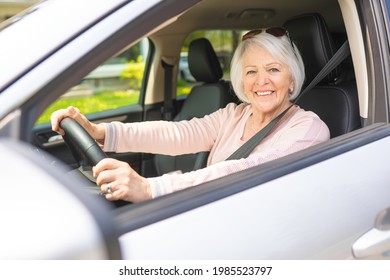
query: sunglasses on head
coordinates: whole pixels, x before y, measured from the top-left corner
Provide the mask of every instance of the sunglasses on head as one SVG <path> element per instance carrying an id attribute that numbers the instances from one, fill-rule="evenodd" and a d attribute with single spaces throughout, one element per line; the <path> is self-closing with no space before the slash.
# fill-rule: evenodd
<path id="1" fill-rule="evenodd" d="M 258 34 L 262 33 L 263 31 L 267 33 L 276 37 L 279 37 L 286 36 L 289 40 L 295 55 L 296 55 L 294 45 L 288 31 L 284 28 L 280 27 L 269 27 L 271 28 L 259 29 L 255 29 L 250 31 L 246 33 L 242 36 L 242 41 L 252 38 Z"/>

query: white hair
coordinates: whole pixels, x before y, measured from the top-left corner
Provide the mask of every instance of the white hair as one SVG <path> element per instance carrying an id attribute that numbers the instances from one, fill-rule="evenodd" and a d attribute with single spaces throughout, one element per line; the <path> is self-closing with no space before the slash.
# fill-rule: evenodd
<path id="1" fill-rule="evenodd" d="M 304 64 L 300 53 L 295 44 L 293 44 L 289 37 L 285 36 L 277 37 L 266 32 L 262 32 L 252 37 L 244 40 L 243 40 L 236 49 L 232 58 L 230 75 L 233 88 L 238 98 L 243 102 L 250 103 L 244 91 L 243 78 L 243 67 L 242 63 L 243 55 L 247 49 L 254 45 L 258 46 L 266 50 L 273 56 L 284 63 L 288 68 L 291 74 L 292 79 L 294 82 L 294 87 L 290 95 L 290 100 L 294 100 L 299 94 L 305 79 L 305 73 Z"/>

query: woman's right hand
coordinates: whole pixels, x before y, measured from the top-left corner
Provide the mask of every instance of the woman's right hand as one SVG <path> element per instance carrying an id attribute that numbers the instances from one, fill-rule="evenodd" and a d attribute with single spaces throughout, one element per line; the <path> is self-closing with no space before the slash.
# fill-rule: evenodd
<path id="1" fill-rule="evenodd" d="M 103 142 L 105 137 L 105 127 L 100 124 L 95 124 L 89 121 L 84 115 L 80 113 L 79 109 L 71 106 L 69 108 L 63 109 L 58 110 L 52 113 L 51 120 L 52 130 L 57 132 L 62 135 L 66 134 L 59 124 L 61 120 L 67 117 L 71 118 L 78 122 L 90 135 L 94 139 L 100 142 Z"/>

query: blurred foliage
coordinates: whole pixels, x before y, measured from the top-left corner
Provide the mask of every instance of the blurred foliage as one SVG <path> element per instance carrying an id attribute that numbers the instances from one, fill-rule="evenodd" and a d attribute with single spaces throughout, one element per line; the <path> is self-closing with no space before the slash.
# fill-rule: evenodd
<path id="1" fill-rule="evenodd" d="M 58 100 L 46 109 L 44 113 L 40 117 L 36 123 L 37 124 L 45 123 L 50 121 L 50 116 L 54 111 L 72 106 L 76 107 L 84 114 L 99 112 L 107 110 L 114 109 L 130 105 L 137 104 L 139 99 L 139 91 L 117 91 L 113 92 L 105 92 L 97 93 L 92 95 L 88 95 L 75 97 L 68 97 L 62 98 Z"/>
<path id="2" fill-rule="evenodd" d="M 233 43 L 234 31 L 230 30 L 202 30 L 193 32 L 187 36 L 184 42 L 182 49 L 183 52 L 188 52 L 188 47 L 190 42 L 198 38 L 206 38 L 212 43 L 213 47 L 216 52 L 232 52 L 235 47 Z"/>
<path id="3" fill-rule="evenodd" d="M 131 60 L 127 62 L 125 68 L 122 72 L 120 76 L 120 78 L 129 80 L 129 88 L 136 90 L 140 90 L 142 85 L 143 75 L 144 77 L 145 62 L 142 57 L 143 56 L 139 55 L 136 60 Z"/>
<path id="4" fill-rule="evenodd" d="M 181 49 L 181 52 L 188 52 L 189 44 L 194 40 L 200 38 L 206 38 L 211 42 L 221 64 L 223 71 L 228 74 L 230 70 L 230 62 L 234 51 L 238 45 L 239 41 L 241 37 L 242 31 L 234 30 L 201 30 L 193 32 L 187 36 Z"/>

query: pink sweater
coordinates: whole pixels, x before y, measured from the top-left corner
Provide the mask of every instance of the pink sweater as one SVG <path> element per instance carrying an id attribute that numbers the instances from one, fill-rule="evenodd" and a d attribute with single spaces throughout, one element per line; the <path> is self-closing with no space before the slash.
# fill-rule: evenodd
<path id="1" fill-rule="evenodd" d="M 329 130 L 325 123 L 314 113 L 298 108 L 290 109 L 291 111 L 277 127 L 270 132 L 254 150 L 249 157 L 238 160 L 225 160 L 245 142 L 241 140 L 247 120 L 252 112 L 251 106 L 247 104 L 238 105 L 231 103 L 224 108 L 202 118 L 195 118 L 191 120 L 178 122 L 156 121 L 137 123 L 126 123 L 114 122 L 106 124 L 106 135 L 103 149 L 107 151 L 124 152 L 142 152 L 175 155 L 205 151 L 210 151 L 207 168 L 181 174 L 166 174 L 160 177 L 148 178 L 152 190 L 153 198 L 215 179 L 270 161 L 325 141 L 330 138 Z"/>

